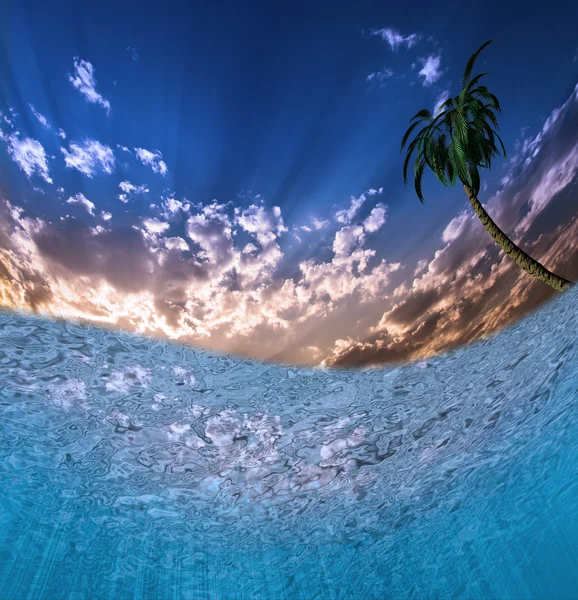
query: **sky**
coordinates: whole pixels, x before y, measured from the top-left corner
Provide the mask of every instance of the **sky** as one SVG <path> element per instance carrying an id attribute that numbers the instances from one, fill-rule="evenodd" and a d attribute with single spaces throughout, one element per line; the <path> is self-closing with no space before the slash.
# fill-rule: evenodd
<path id="1" fill-rule="evenodd" d="M 523 272 L 503 254 L 477 219 L 461 187 L 445 188 L 431 174 L 424 178 L 425 205 L 403 181 L 400 142 L 412 115 L 458 93 L 466 60 L 486 39 L 496 40 L 479 56 L 475 72 L 489 71 L 485 82 L 501 102 L 500 133 L 509 154 L 483 173 L 479 199 L 499 226 L 528 253 L 565 279 L 578 280 L 578 35 L 578 6 L 555 0 L 547 6 L 525 2 L 443 3 L 325 2 L 110 2 L 21 0 L 0 5 L 0 306 L 54 317 L 80 320 L 266 361 L 321 367 L 362 367 L 421 359 L 490 336 L 554 296 L 555 291 Z"/>

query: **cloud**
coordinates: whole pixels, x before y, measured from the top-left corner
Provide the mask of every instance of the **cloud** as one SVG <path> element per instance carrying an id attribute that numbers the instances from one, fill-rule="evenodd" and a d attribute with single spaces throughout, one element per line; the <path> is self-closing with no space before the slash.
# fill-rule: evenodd
<path id="1" fill-rule="evenodd" d="M 278 206 L 274 206 L 268 211 L 266 207 L 253 204 L 245 209 L 235 208 L 235 218 L 234 222 L 247 232 L 253 234 L 263 247 L 273 241 L 282 233 L 287 231 L 281 215 L 281 210 Z"/>
<path id="2" fill-rule="evenodd" d="M 412 34 L 405 36 L 401 35 L 398 31 L 390 28 L 383 28 L 385 29 L 372 30 L 370 34 L 372 36 L 379 36 L 382 40 L 387 41 L 394 52 L 401 46 L 406 46 L 408 49 L 412 47 L 419 41 L 419 34 Z"/>
<path id="3" fill-rule="evenodd" d="M 75 196 L 68 198 L 67 203 L 72 204 L 78 204 L 84 207 L 88 212 L 90 214 L 94 216 L 95 205 L 89 200 L 81 193 L 77 193 Z"/>
<path id="4" fill-rule="evenodd" d="M 57 133 L 58 136 L 62 139 L 66 139 L 66 134 L 63 129 L 59 129 Z"/>
<path id="5" fill-rule="evenodd" d="M 226 206 L 215 202 L 203 208 L 200 214 L 190 216 L 186 222 L 186 231 L 191 240 L 200 246 L 201 251 L 197 255 L 201 260 L 205 260 L 215 266 L 227 266 L 232 263 L 233 255 L 232 226 L 231 221 L 225 212 Z"/>
<path id="6" fill-rule="evenodd" d="M 110 111 L 110 102 L 96 91 L 96 81 L 94 75 L 95 70 L 90 62 L 82 60 L 75 56 L 74 61 L 74 75 L 69 75 L 69 80 L 72 84 L 80 93 L 84 95 L 88 102 L 100 104 L 109 114 Z"/>
<path id="7" fill-rule="evenodd" d="M 126 204 L 129 200 L 129 196 L 144 193 L 150 192 L 146 185 L 135 185 L 127 181 L 123 181 L 119 183 L 119 188 L 124 192 L 118 195 L 119 199 Z"/>
<path id="8" fill-rule="evenodd" d="M 383 188 L 376 190 L 372 188 L 367 191 L 356 198 L 352 196 L 350 200 L 350 207 L 345 210 L 336 211 L 335 218 L 337 222 L 345 224 L 350 223 L 357 213 L 359 209 L 367 199 L 367 196 L 371 196 L 382 193 Z"/>
<path id="9" fill-rule="evenodd" d="M 155 218 L 143 218 L 143 224 L 148 233 L 155 234 L 165 233 L 164 232 L 170 228 L 170 224 Z"/>
<path id="10" fill-rule="evenodd" d="M 333 244 L 333 249 L 336 258 L 349 257 L 356 246 L 361 246 L 364 240 L 364 228 L 361 226 L 346 226 L 336 232 Z"/>
<path id="11" fill-rule="evenodd" d="M 314 217 L 311 220 L 311 221 L 315 230 L 320 230 L 324 228 L 329 224 L 329 220 L 321 220 Z"/>
<path id="12" fill-rule="evenodd" d="M 112 214 L 108 212 L 104 211 L 101 212 L 101 217 L 104 221 L 108 221 L 112 218 Z"/>
<path id="13" fill-rule="evenodd" d="M 139 160 L 144 164 L 152 168 L 153 172 L 158 173 L 164 176 L 167 172 L 167 168 L 166 164 L 162 159 L 162 154 L 158 151 L 151 151 L 141 148 L 135 148 L 136 155 Z"/>
<path id="14" fill-rule="evenodd" d="M 293 255 L 282 210 L 253 197 L 246 206 L 235 208 L 232 202 L 195 203 L 168 197 L 152 208 L 153 215 L 125 215 L 135 223 L 89 227 L 77 219 L 63 218 L 53 223 L 26 215 L 22 209 L 0 203 L 0 298 L 5 306 L 38 310 L 50 315 L 93 320 L 136 332 L 164 336 L 219 351 L 284 362 L 309 364 L 323 360 L 325 365 L 356 366 L 420 359 L 488 335 L 551 297 L 554 291 L 519 269 L 498 248 L 471 209 L 464 195 L 462 209 L 441 226 L 437 247 L 426 254 L 412 253 L 410 266 L 385 261 L 370 244 L 377 229 L 385 242 L 389 226 L 387 205 L 380 202 L 366 209 L 367 199 L 378 195 L 377 189 L 349 199 L 331 220 L 337 231 L 327 230 L 309 256 Z M 570 279 L 578 278 L 578 198 L 575 185 L 578 175 L 578 103 L 576 94 L 552 113 L 536 136 L 524 134 L 506 167 L 510 174 L 510 184 L 489 198 L 479 197 L 492 217 L 507 234 L 519 236 L 516 242 L 550 269 Z M 569 212 L 559 227 L 553 222 L 555 211 L 547 209 L 555 201 Z M 308 218 L 306 227 L 313 231 L 312 221 Z M 297 250 L 308 252 L 305 243 Z"/>
<path id="15" fill-rule="evenodd" d="M 178 200 L 173 197 L 169 197 L 163 199 L 161 203 L 160 212 L 161 216 L 166 219 L 174 219 L 182 213 L 187 213 L 190 211 L 191 207 L 190 203 L 185 201 L 185 202 Z"/>
<path id="16" fill-rule="evenodd" d="M 135 61 L 139 59 L 139 56 L 135 49 L 129 46 L 125 48 L 127 49 L 126 50 L 131 56 L 132 60 L 134 60 Z"/>
<path id="17" fill-rule="evenodd" d="M 44 128 L 50 128 L 50 127 L 46 119 L 43 115 L 36 111 L 33 105 L 29 104 L 31 111 L 36 118 L 41 124 Z"/>
<path id="18" fill-rule="evenodd" d="M 90 178 L 94 176 L 97 170 L 101 170 L 108 174 L 113 172 L 115 165 L 115 160 L 113 152 L 111 148 L 95 140 L 86 140 L 80 145 L 70 142 L 69 149 L 61 148 L 61 150 L 64 155 L 66 167 L 74 168 Z"/>
<path id="19" fill-rule="evenodd" d="M 391 305 L 364 338 L 347 338 L 335 343 L 332 356 L 324 361 L 324 365 L 355 366 L 421 359 L 493 333 L 537 307 L 555 294 L 551 288 L 526 273 L 510 260 L 494 242 L 469 206 L 450 221 L 441 234 L 441 247 L 430 257 L 419 261 L 411 279 L 403 282 L 390 296 Z M 555 109 L 535 136 L 522 138 L 509 164 L 509 184 L 485 202 L 485 208 L 502 229 L 528 253 L 554 272 L 573 281 L 578 279 L 578 196 L 575 191 L 578 178 L 578 85 L 574 93 L 563 105 Z M 554 201 L 574 209 L 574 215 L 557 227 L 552 225 L 552 212 L 545 209 Z"/>
<path id="20" fill-rule="evenodd" d="M 366 232 L 374 232 L 378 230 L 382 227 L 385 222 L 387 214 L 387 207 L 381 204 L 377 204 L 375 208 L 373 208 L 370 214 L 363 223 L 363 226 Z"/>
<path id="21" fill-rule="evenodd" d="M 435 116 L 437 115 L 439 110 L 441 106 L 450 96 L 450 94 L 449 90 L 443 90 L 438 96 L 434 105 L 433 114 Z"/>
<path id="22" fill-rule="evenodd" d="M 386 79 L 390 78 L 394 73 L 392 69 L 388 68 L 385 68 L 377 72 L 370 73 L 365 79 L 370 82 L 374 80 L 379 82 L 382 87 Z"/>
<path id="23" fill-rule="evenodd" d="M 436 82 L 440 77 L 442 73 L 440 68 L 441 60 L 440 56 L 431 55 L 425 58 L 420 59 L 423 65 L 422 69 L 420 70 L 418 74 L 423 77 L 423 85 L 428 86 Z"/>
<path id="24" fill-rule="evenodd" d="M 164 237 L 169 228 L 167 221 L 147 217 L 137 229 L 116 228 L 109 231 L 101 227 L 88 228 L 78 221 L 68 220 L 53 224 L 25 217 L 14 207 L 9 208 L 12 224 L 8 229 L 8 241 L 0 243 L 0 261 L 6 259 L 19 272 L 35 273 L 51 296 L 41 305 L 52 314 L 85 317 L 135 331 L 162 333 L 185 343 L 204 339 L 209 348 L 230 351 L 232 343 L 238 351 L 265 358 L 274 355 L 289 344 L 292 338 L 291 326 L 308 327 L 324 316 L 333 316 L 341 328 L 348 325 L 344 315 L 381 296 L 392 272 L 400 267 L 380 261 L 371 269 L 369 263 L 375 256 L 375 251 L 363 248 L 364 226 L 345 225 L 332 239 L 333 259 L 325 263 L 310 259 L 300 263 L 298 275 L 293 279 L 274 280 L 272 273 L 283 257 L 278 240 L 286 231 L 280 207 L 252 204 L 227 214 L 229 204 L 214 203 L 198 207 L 198 213 L 189 215 L 179 210 L 189 242 L 179 237 Z M 20 284 L 11 284 L 8 305 L 27 305 L 26 292 Z M 306 361 L 307 353 L 322 358 L 318 344 L 297 345 L 294 354 Z M 252 237 L 254 241 L 235 247 L 233 226 Z M 191 253 L 184 261 L 181 252 Z"/>
<path id="25" fill-rule="evenodd" d="M 54 182 L 49 175 L 49 171 L 46 153 L 43 146 L 36 140 L 29 138 L 21 139 L 15 134 L 8 138 L 8 150 L 12 158 L 25 173 L 29 179 L 33 174 L 37 174 L 48 183 L 52 184 Z"/>

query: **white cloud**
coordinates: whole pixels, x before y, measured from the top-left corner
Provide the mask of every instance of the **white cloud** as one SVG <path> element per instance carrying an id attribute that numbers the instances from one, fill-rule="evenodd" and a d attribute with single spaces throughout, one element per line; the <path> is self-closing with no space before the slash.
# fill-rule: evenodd
<path id="1" fill-rule="evenodd" d="M 150 190 L 144 185 L 135 185 L 127 181 L 123 181 L 119 183 L 119 187 L 123 193 L 119 194 L 119 198 L 122 202 L 127 203 L 130 195 L 136 195 L 142 193 L 146 193 Z"/>
<path id="2" fill-rule="evenodd" d="M 363 223 L 363 226 L 366 232 L 374 232 L 378 230 L 382 227 L 385 222 L 387 214 L 387 207 L 381 204 L 377 204 L 372 210 L 370 214 Z"/>
<path id="3" fill-rule="evenodd" d="M 31 111 L 38 121 L 40 122 L 42 126 L 46 128 L 50 128 L 50 127 L 46 119 L 43 115 L 36 111 L 33 105 L 29 104 Z"/>
<path id="4" fill-rule="evenodd" d="M 95 205 L 89 200 L 81 193 L 77 193 L 75 196 L 71 197 L 67 200 L 67 203 L 72 204 L 78 204 L 84 207 L 90 214 L 94 216 Z"/>
<path id="5" fill-rule="evenodd" d="M 376 194 L 382 194 L 383 188 L 376 190 L 373 188 L 362 194 L 357 198 L 352 196 L 350 200 L 350 205 L 349 209 L 337 211 L 335 215 L 335 218 L 339 223 L 346 224 L 350 223 L 360 208 L 366 200 L 368 196 L 372 196 Z"/>
<path id="6" fill-rule="evenodd" d="M 385 68 L 379 71 L 369 74 L 366 78 L 367 81 L 372 81 L 374 80 L 379 82 L 382 87 L 384 84 L 385 80 L 394 75 L 393 69 Z"/>
<path id="7" fill-rule="evenodd" d="M 336 232 L 333 244 L 333 250 L 336 256 L 336 257 L 349 256 L 354 247 L 363 243 L 364 239 L 364 230 L 362 226 L 346 226 Z"/>
<path id="8" fill-rule="evenodd" d="M 135 61 L 139 59 L 139 56 L 135 49 L 129 46 L 127 47 L 126 48 L 127 52 L 131 55 L 132 60 L 134 60 Z"/>
<path id="9" fill-rule="evenodd" d="M 472 217 L 469 210 L 464 210 L 451 220 L 442 233 L 442 241 L 447 244 L 458 238 L 462 233 L 468 220 Z"/>
<path id="10" fill-rule="evenodd" d="M 185 240 L 180 237 L 172 237 L 168 238 L 163 238 L 163 242 L 165 247 L 170 250 L 174 250 L 187 251 L 189 247 Z"/>
<path id="11" fill-rule="evenodd" d="M 70 143 L 70 149 L 61 148 L 65 158 L 66 167 L 74 168 L 89 177 L 93 177 L 98 168 L 109 174 L 114 170 L 115 162 L 114 155 L 111 148 L 95 140 L 85 140 L 81 147 L 75 143 Z"/>
<path id="12" fill-rule="evenodd" d="M 143 224 L 148 233 L 154 234 L 159 234 L 165 232 L 171 226 L 167 223 L 155 218 L 146 218 L 143 220 Z"/>
<path id="13" fill-rule="evenodd" d="M 180 210 L 186 213 L 190 211 L 191 206 L 189 202 L 185 202 L 178 200 L 173 197 L 167 197 L 169 198 L 164 198 L 161 204 L 160 211 L 161 216 L 165 219 L 170 220 L 176 217 L 179 213 Z"/>
<path id="14" fill-rule="evenodd" d="M 158 150 L 153 152 L 142 148 L 134 148 L 138 159 L 144 164 L 150 166 L 155 173 L 159 173 L 164 176 L 167 172 L 167 168 L 166 164 L 162 159 L 162 154 Z"/>
<path id="15" fill-rule="evenodd" d="M 12 127 L 14 124 L 13 120 L 11 119 L 2 112 L 0 110 L 0 115 L 4 122 Z M 12 109 L 9 110 L 12 112 Z"/>
<path id="16" fill-rule="evenodd" d="M 321 220 L 314 217 L 313 217 L 311 221 L 315 229 L 318 230 L 325 228 L 329 223 L 329 221 L 327 220 Z"/>
<path id="17" fill-rule="evenodd" d="M 15 133 L 8 140 L 8 150 L 13 159 L 29 178 L 35 173 L 41 176 L 47 183 L 54 183 L 49 175 L 46 153 L 42 145 L 36 140 L 29 138 L 19 139 Z"/>
<path id="18" fill-rule="evenodd" d="M 205 259 L 211 264 L 226 269 L 233 261 L 233 246 L 231 221 L 224 211 L 225 205 L 215 203 L 205 206 L 200 214 L 193 215 L 186 221 L 186 230 L 189 237 L 200 246 L 201 251 L 196 254 L 200 259 Z"/>
<path id="19" fill-rule="evenodd" d="M 63 129 L 60 128 L 57 133 L 60 138 L 62 139 L 66 139 L 66 134 Z"/>
<path id="20" fill-rule="evenodd" d="M 437 115 L 438 111 L 443 103 L 450 97 L 450 93 L 449 90 L 443 90 L 439 95 L 436 100 L 433 111 L 434 116 Z"/>
<path id="21" fill-rule="evenodd" d="M 269 211 L 263 206 L 252 205 L 243 210 L 237 207 L 234 211 L 236 216 L 234 222 L 247 232 L 254 234 L 261 245 L 264 246 L 274 241 L 282 233 L 288 231 L 284 225 L 280 208 L 275 206 Z"/>
<path id="22" fill-rule="evenodd" d="M 101 217 L 104 221 L 108 221 L 112 218 L 112 214 L 108 212 L 104 211 L 101 212 Z"/>
<path id="23" fill-rule="evenodd" d="M 76 89 L 83 94 L 88 101 L 92 103 L 99 103 L 109 114 L 110 110 L 110 103 L 101 94 L 96 91 L 96 82 L 94 76 L 94 69 L 91 63 L 87 61 L 81 60 L 76 56 L 74 59 L 74 76 L 69 74 L 69 80 Z"/>
<path id="24" fill-rule="evenodd" d="M 408 49 L 414 46 L 419 39 L 419 34 L 412 34 L 405 36 L 401 35 L 398 31 L 390 28 L 385 28 L 378 30 L 374 30 L 369 34 L 380 36 L 382 40 L 387 41 L 394 52 L 401 46 L 405 45 Z"/>
<path id="25" fill-rule="evenodd" d="M 427 87 L 439 79 L 442 73 L 440 68 L 441 62 L 440 56 L 432 55 L 424 59 L 419 59 L 422 61 L 423 67 L 419 72 L 419 75 L 423 77 L 423 85 Z"/>
<path id="26" fill-rule="evenodd" d="M 427 268 L 429 264 L 429 262 L 427 259 L 423 259 L 417 262 L 416 268 L 413 275 L 416 277 L 420 274 L 424 272 Z"/>

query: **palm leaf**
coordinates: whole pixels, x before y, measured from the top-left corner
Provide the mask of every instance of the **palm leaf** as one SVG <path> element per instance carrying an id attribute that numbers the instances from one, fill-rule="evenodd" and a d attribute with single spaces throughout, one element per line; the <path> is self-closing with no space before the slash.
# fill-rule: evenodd
<path id="1" fill-rule="evenodd" d="M 476 60 L 481 51 L 494 41 L 492 40 L 488 40 L 470 57 L 466 65 L 462 80 L 462 88 L 466 87 L 470 77 Z"/>
<path id="2" fill-rule="evenodd" d="M 464 90 L 468 93 L 470 92 L 474 85 L 476 85 L 481 78 L 489 74 L 488 72 L 484 72 L 482 73 L 477 75 L 472 79 L 469 82 L 465 87 Z"/>
<path id="3" fill-rule="evenodd" d="M 419 121 L 416 121 L 409 127 L 404 136 L 402 140 L 400 150 L 404 150 L 403 149 L 409 137 L 413 131 L 420 123 Z"/>
<path id="4" fill-rule="evenodd" d="M 422 190 L 422 186 L 421 182 L 425 165 L 424 161 L 416 162 L 414 172 L 414 185 L 416 193 L 421 203 L 424 203 L 424 200 Z"/>
<path id="5" fill-rule="evenodd" d="M 416 119 L 421 119 L 419 120 L 426 119 L 431 119 L 432 117 L 432 112 L 427 109 L 421 109 L 416 115 L 410 119 L 410 123 Z"/>

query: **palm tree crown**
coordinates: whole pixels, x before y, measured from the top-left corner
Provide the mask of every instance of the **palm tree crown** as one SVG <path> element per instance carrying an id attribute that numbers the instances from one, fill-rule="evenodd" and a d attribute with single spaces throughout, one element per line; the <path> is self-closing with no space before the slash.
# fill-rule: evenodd
<path id="1" fill-rule="evenodd" d="M 488 73 L 482 73 L 471 77 L 475 61 L 480 52 L 494 40 L 488 40 L 468 60 L 462 79 L 462 89 L 459 95 L 447 99 L 439 108 L 436 115 L 426 109 L 419 111 L 410 121 L 411 125 L 403 137 L 401 148 L 404 148 L 412 132 L 421 124 L 426 123 L 408 147 L 403 169 L 404 181 L 407 185 L 407 170 L 412 155 L 417 148 L 417 154 L 414 169 L 414 179 L 415 189 L 419 199 L 423 204 L 422 179 L 425 166 L 429 167 L 443 184 L 453 186 L 457 178 L 477 195 L 480 186 L 479 167 L 489 168 L 493 157 L 500 154 L 499 144 L 504 158 L 506 154 L 504 145 L 497 131 L 499 127 L 496 114 L 502 112 L 498 100 L 484 85 L 479 85 L 480 79 Z"/>
<path id="2" fill-rule="evenodd" d="M 472 72 L 476 58 L 493 40 L 488 40 L 468 60 L 462 80 L 462 89 L 459 95 L 442 103 L 435 115 L 426 109 L 419 111 L 410 121 L 411 125 L 403 137 L 401 146 L 403 150 L 411 134 L 418 126 L 423 125 L 408 147 L 403 169 L 404 181 L 407 185 L 407 169 L 413 153 L 417 150 L 414 172 L 415 191 L 423 204 L 422 178 L 426 165 L 445 186 L 453 186 L 458 178 L 461 182 L 472 208 L 488 232 L 504 252 L 523 270 L 559 291 L 564 291 L 571 286 L 572 282 L 552 272 L 517 246 L 494 222 L 477 197 L 480 186 L 479 168 L 489 168 L 493 157 L 502 154 L 506 156 L 504 145 L 497 132 L 498 124 L 496 114 L 501 112 L 500 104 L 495 96 L 478 82 L 488 73 L 481 73 L 472 78 Z"/>

